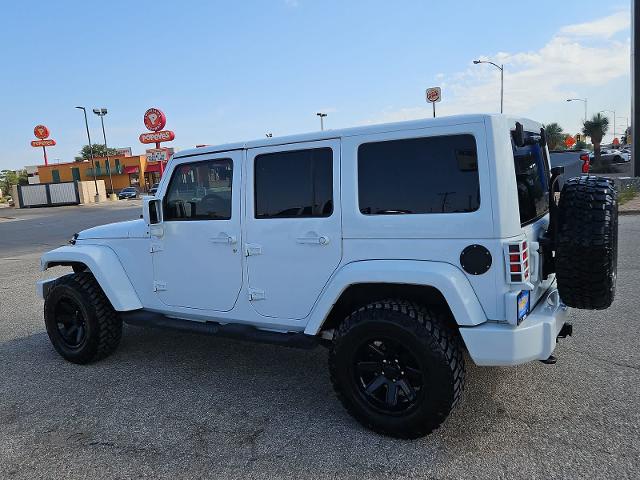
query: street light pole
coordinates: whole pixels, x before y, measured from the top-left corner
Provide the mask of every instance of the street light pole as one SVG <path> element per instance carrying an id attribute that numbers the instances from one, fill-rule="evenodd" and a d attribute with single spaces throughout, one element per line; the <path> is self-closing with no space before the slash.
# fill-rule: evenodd
<path id="1" fill-rule="evenodd" d="M 327 115 L 326 113 L 322 113 L 318 112 L 320 113 L 315 114 L 320 117 L 321 131 L 325 130 L 324 129 L 324 126 L 323 121 L 324 117 L 327 117 Z"/>
<path id="2" fill-rule="evenodd" d="M 586 124 L 587 118 L 587 99 L 573 98 L 565 100 L 568 102 L 575 101 L 580 101 L 584 103 L 584 121 Z"/>
<path id="3" fill-rule="evenodd" d="M 94 179 L 95 189 L 95 195 L 94 199 L 95 203 L 99 203 L 100 198 L 99 197 L 96 170 L 93 151 L 88 124 L 87 116 L 85 107 L 77 106 L 75 108 L 82 110 L 84 114 L 85 124 L 87 135 L 90 148 L 90 154 Z"/>
<path id="4" fill-rule="evenodd" d="M 504 64 L 498 65 L 495 62 L 479 60 L 474 60 L 473 63 L 477 65 L 480 64 L 489 64 L 495 67 L 500 70 L 500 79 L 501 83 L 500 94 L 500 113 L 503 113 L 504 93 Z"/>
<path id="5" fill-rule="evenodd" d="M 108 149 L 104 124 L 104 117 L 108 112 L 106 108 L 101 108 L 99 109 L 95 108 L 92 112 L 100 117 L 103 134 L 104 143 L 105 147 L 106 165 L 109 174 L 111 193 L 112 197 L 114 195 L 114 191 L 112 177 L 111 169 L 109 161 Z"/>

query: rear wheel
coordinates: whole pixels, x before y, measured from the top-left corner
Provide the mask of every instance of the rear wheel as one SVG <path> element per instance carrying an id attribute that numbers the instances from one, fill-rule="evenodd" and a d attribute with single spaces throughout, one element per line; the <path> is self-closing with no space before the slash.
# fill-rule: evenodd
<path id="1" fill-rule="evenodd" d="M 386 300 L 369 304 L 350 315 L 338 328 L 329 357 L 331 379 L 337 394 L 346 409 L 363 425 L 382 434 L 403 438 L 416 438 L 427 434 L 439 427 L 460 399 L 464 385 L 464 360 L 457 333 L 448 327 L 442 314 L 423 306 L 399 300 Z"/>
<path id="2" fill-rule="evenodd" d="M 57 280 L 50 290 L 45 301 L 44 311 L 45 323 L 48 335 L 54 347 L 62 357 L 74 363 L 84 364 L 106 357 L 116 349 L 121 339 L 122 322 L 102 290 L 91 273 L 84 272 L 67 275 Z"/>
<path id="3" fill-rule="evenodd" d="M 559 203 L 559 216 L 555 263 L 559 294 L 564 303 L 571 307 L 583 309 L 607 309 L 613 301 L 615 293 L 617 271 L 618 215 L 617 193 L 612 180 L 594 176 L 583 176 L 568 180 L 563 187 Z"/>

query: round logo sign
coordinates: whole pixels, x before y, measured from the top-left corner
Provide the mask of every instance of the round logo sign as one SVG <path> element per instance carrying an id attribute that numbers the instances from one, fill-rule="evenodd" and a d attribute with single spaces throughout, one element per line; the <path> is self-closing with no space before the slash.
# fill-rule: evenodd
<path id="1" fill-rule="evenodd" d="M 165 127 L 166 123 L 166 118 L 164 113 L 160 110 L 156 108 L 150 108 L 145 112 L 144 117 L 144 123 L 147 129 L 155 132 L 161 130 Z"/>
<path id="2" fill-rule="evenodd" d="M 440 101 L 441 91 L 439 87 L 435 87 L 433 88 L 429 88 L 426 92 L 426 97 L 427 101 L 433 103 L 438 102 Z"/>
<path id="3" fill-rule="evenodd" d="M 45 139 L 49 137 L 50 133 L 47 127 L 43 125 L 37 125 L 34 129 L 34 134 L 37 138 L 41 139 Z"/>

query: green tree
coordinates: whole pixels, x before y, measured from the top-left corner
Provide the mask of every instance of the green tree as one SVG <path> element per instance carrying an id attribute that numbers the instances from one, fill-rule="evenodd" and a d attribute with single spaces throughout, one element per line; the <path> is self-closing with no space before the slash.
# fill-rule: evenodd
<path id="1" fill-rule="evenodd" d="M 595 163 L 600 164 L 601 162 L 601 143 L 604 136 L 608 130 L 609 124 L 609 119 L 597 113 L 591 119 L 584 122 L 583 131 L 582 129 L 583 134 L 591 138 L 594 149 Z"/>
<path id="2" fill-rule="evenodd" d="M 573 148 L 575 150 L 583 150 L 587 149 L 587 143 L 581 140 L 579 141 L 577 141 Z"/>
<path id="3" fill-rule="evenodd" d="M 547 140 L 548 146 L 550 150 L 554 150 L 564 148 L 564 140 L 566 135 L 564 134 L 563 129 L 558 123 L 554 122 L 543 126 L 545 129 Z"/>
<path id="4" fill-rule="evenodd" d="M 113 156 L 117 155 L 117 150 L 113 148 L 106 148 L 104 144 L 93 144 L 92 147 L 94 157 L 104 157 L 108 154 L 109 156 Z M 80 157 L 76 157 L 76 161 L 91 160 L 91 152 L 89 144 L 82 147 L 80 153 Z"/>
<path id="5" fill-rule="evenodd" d="M 12 190 L 11 187 L 14 185 L 24 185 L 28 184 L 28 178 L 26 170 L 19 170 L 15 171 L 11 170 L 2 170 L 0 173 L 0 188 L 4 195 L 10 195 Z"/>

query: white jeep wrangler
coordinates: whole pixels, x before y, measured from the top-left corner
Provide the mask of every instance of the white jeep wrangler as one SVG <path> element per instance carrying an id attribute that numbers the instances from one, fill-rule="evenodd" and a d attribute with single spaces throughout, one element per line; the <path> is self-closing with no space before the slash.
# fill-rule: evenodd
<path id="1" fill-rule="evenodd" d="M 568 308 L 605 309 L 612 303 L 615 289 L 617 252 L 617 195 L 611 180 L 590 176 L 566 180 L 560 196 L 555 187 L 562 168 L 551 169 L 544 131 L 539 123 L 500 115 L 466 115 L 340 130 L 195 149 L 175 154 L 154 197 L 145 197 L 142 219 L 91 228 L 74 235 L 71 244 L 42 255 L 42 270 L 59 265 L 72 266 L 74 273 L 39 282 L 47 331 L 55 349 L 70 362 L 88 363 L 112 354 L 121 339 L 122 323 L 163 327 L 294 346 L 330 345 L 329 368 L 334 388 L 347 410 L 366 426 L 384 434 L 407 438 L 425 435 L 438 427 L 461 398 L 465 376 L 465 350 L 477 365 L 515 365 L 535 360 L 552 363 L 557 338 L 572 334 L 567 320 Z"/>

